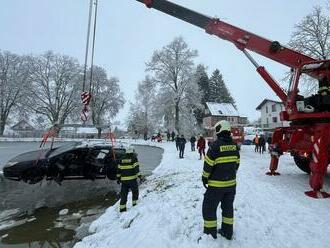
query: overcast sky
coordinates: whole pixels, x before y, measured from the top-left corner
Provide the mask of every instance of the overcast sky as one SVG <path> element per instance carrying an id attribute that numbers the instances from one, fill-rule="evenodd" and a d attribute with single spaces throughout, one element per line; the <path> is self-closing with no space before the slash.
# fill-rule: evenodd
<path id="1" fill-rule="evenodd" d="M 217 68 L 221 71 L 228 86 L 237 103 L 239 112 L 252 120 L 258 119 L 259 113 L 254 109 L 265 98 L 279 100 L 276 96 L 263 81 L 243 54 L 230 43 L 208 35 L 203 30 L 152 9 L 148 9 L 135 0 L 99 0 L 98 21 L 95 54 L 95 64 L 105 67 L 110 76 L 119 77 L 120 85 L 127 101 L 125 109 L 121 111 L 117 118 L 124 121 L 128 113 L 128 102 L 134 100 L 134 93 L 138 82 L 145 78 L 145 62 L 150 60 L 154 50 L 159 49 L 168 44 L 177 36 L 182 36 L 188 44 L 190 48 L 198 50 L 199 56 L 195 59 L 195 64 L 202 63 L 208 67 L 209 74 Z M 1 0 L 0 17 L 0 49 L 22 54 L 37 54 L 49 50 L 75 57 L 83 64 L 85 48 L 89 0 Z M 263 1 L 259 0 L 239 1 L 215 0 L 174 0 L 172 1 L 209 16 L 216 16 L 227 22 L 267 38 L 279 41 L 284 44 L 288 42 L 295 24 L 312 11 L 315 5 L 325 6 L 326 0 L 273 0 Z M 287 68 L 256 55 L 256 59 L 270 71 L 276 79 L 281 79 Z"/>

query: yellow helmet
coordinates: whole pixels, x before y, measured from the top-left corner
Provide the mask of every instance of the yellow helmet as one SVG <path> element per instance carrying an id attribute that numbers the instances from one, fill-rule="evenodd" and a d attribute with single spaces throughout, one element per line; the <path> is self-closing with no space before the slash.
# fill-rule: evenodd
<path id="1" fill-rule="evenodd" d="M 229 132 L 231 131 L 231 127 L 229 122 L 225 120 L 222 120 L 218 122 L 214 125 L 214 127 L 216 134 L 218 134 L 222 132 L 223 131 L 229 131 Z"/>

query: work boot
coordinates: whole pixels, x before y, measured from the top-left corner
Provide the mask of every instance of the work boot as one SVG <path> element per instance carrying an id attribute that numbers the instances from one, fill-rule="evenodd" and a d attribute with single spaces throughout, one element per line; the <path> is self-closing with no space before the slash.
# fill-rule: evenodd
<path id="1" fill-rule="evenodd" d="M 119 212 L 126 212 L 128 210 L 125 208 L 121 209 L 120 208 Z"/>
<path id="2" fill-rule="evenodd" d="M 228 240 L 232 240 L 232 235 L 229 235 L 225 233 L 222 229 L 218 229 L 218 233 L 222 236 Z"/>

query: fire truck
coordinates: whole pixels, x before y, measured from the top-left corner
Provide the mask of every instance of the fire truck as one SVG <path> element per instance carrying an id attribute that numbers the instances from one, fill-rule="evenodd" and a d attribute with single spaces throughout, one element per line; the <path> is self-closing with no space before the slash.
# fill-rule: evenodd
<path id="1" fill-rule="evenodd" d="M 205 30 L 208 34 L 217 36 L 234 44 L 236 48 L 240 50 L 255 67 L 257 72 L 264 80 L 284 104 L 285 110 L 280 113 L 280 117 L 282 121 L 290 121 L 290 127 L 285 127 L 277 128 L 272 136 L 270 169 L 267 175 L 280 175 L 277 171 L 279 159 L 284 152 L 288 152 L 292 155 L 297 166 L 306 172 L 310 172 L 310 179 L 309 184 L 313 190 L 305 192 L 306 195 L 316 198 L 323 198 L 330 197 L 330 195 L 322 190 L 325 174 L 326 176 L 329 159 L 330 133 L 330 94 L 327 90 L 330 85 L 330 60 L 318 60 L 287 47 L 275 40 L 269 40 L 220 20 L 219 18 L 212 18 L 171 2 L 164 0 L 135 0 L 145 4 L 148 8 L 152 8 L 201 28 Z M 253 58 L 249 51 L 251 51 L 284 65 L 291 69 L 291 76 L 288 91 L 283 90 L 270 73 Z M 303 77 L 308 79 L 311 84 L 315 84 L 319 89 L 317 94 L 306 97 L 299 94 L 299 86 Z"/>

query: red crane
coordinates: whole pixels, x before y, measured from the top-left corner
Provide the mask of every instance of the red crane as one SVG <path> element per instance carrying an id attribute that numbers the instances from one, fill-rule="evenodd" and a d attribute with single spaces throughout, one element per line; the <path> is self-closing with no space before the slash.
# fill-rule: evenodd
<path id="1" fill-rule="evenodd" d="M 271 175 L 280 175 L 276 172 L 278 165 L 279 157 L 285 152 L 290 152 L 299 168 L 310 174 L 310 185 L 312 190 L 304 193 L 307 195 L 315 198 L 323 198 L 330 197 L 330 195 L 322 190 L 324 178 L 326 174 L 329 161 L 330 133 L 330 60 L 318 60 L 286 47 L 277 41 L 272 41 L 224 22 L 217 18 L 212 18 L 165 0 L 135 0 L 143 3 L 149 8 L 153 8 L 194 25 L 204 29 L 208 34 L 215 35 L 234 44 L 237 48 L 243 52 L 256 68 L 256 70 L 264 80 L 281 100 L 286 108 L 280 114 L 281 121 L 290 121 L 290 127 L 285 127 L 277 128 L 272 136 L 270 171 L 266 174 Z M 264 67 L 259 65 L 250 54 L 248 50 L 254 52 L 291 68 L 292 74 L 288 91 L 284 91 L 277 82 Z M 310 79 L 310 83 L 315 83 L 319 88 L 318 93 L 307 97 L 299 95 L 299 84 L 303 74 Z"/>

